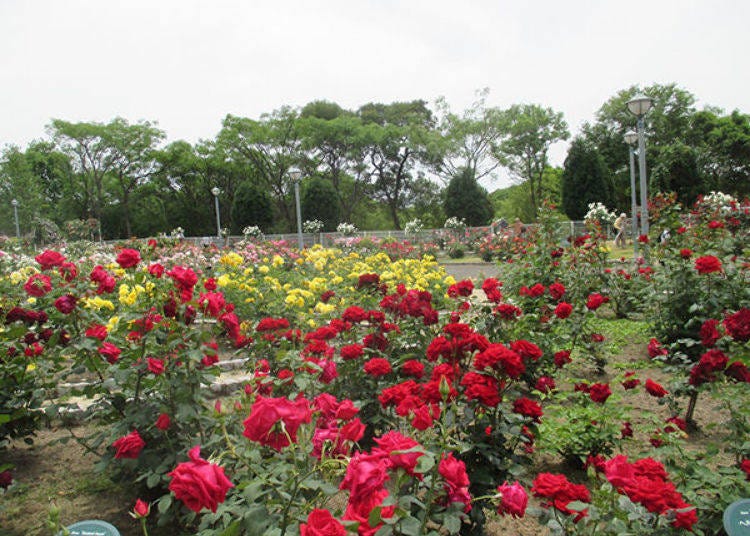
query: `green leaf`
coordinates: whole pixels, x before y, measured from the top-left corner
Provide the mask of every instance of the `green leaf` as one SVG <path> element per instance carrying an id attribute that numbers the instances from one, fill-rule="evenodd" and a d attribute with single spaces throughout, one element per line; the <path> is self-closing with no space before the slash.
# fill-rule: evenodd
<path id="1" fill-rule="evenodd" d="M 416 536 L 420 534 L 421 524 L 420 520 L 412 516 L 408 516 L 400 520 L 399 525 L 402 534 L 409 536 Z"/>
<path id="2" fill-rule="evenodd" d="M 173 500 L 171 495 L 165 495 L 159 499 L 158 504 L 158 509 L 159 513 L 163 514 L 167 512 L 171 505 Z"/>
<path id="3" fill-rule="evenodd" d="M 426 453 L 419 457 L 416 464 L 414 472 L 424 474 L 428 472 L 433 468 L 435 464 L 435 460 L 434 456 L 428 453 Z"/>
<path id="4" fill-rule="evenodd" d="M 448 530 L 450 534 L 455 534 L 459 532 L 461 528 L 461 520 L 459 516 L 453 515 L 446 515 L 443 521 L 443 527 Z"/>

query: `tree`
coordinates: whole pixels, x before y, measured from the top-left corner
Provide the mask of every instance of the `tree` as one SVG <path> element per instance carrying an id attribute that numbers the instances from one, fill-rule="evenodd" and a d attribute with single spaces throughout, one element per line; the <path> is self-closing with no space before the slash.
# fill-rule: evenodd
<path id="1" fill-rule="evenodd" d="M 404 208 L 414 183 L 418 166 L 428 164 L 430 160 L 429 148 L 435 139 L 434 125 L 435 121 L 425 102 L 420 100 L 408 102 L 395 102 L 387 105 L 370 103 L 361 107 L 358 113 L 366 127 L 367 153 L 370 166 L 371 192 L 376 199 L 380 199 L 387 205 L 395 229 L 401 229 L 399 212 Z"/>
<path id="2" fill-rule="evenodd" d="M 570 137 L 562 113 L 534 104 L 529 105 L 514 105 L 502 112 L 502 139 L 493 152 L 495 156 L 511 173 L 520 182 L 526 184 L 530 204 L 535 214 L 544 197 L 543 176 L 548 163 L 547 156 L 550 146 L 557 141 L 564 141 Z"/>
<path id="3" fill-rule="evenodd" d="M 565 213 L 573 220 L 582 220 L 588 209 L 588 203 L 599 202 L 611 207 L 611 193 L 607 167 L 601 155 L 582 138 L 578 137 L 572 143 L 565 161 L 562 177 L 562 206 Z"/>
<path id="4" fill-rule="evenodd" d="M 451 112 L 444 98 L 438 99 L 437 107 L 441 115 L 439 129 L 444 141 L 443 150 L 444 154 L 440 168 L 441 175 L 450 178 L 462 173 L 464 169 L 469 169 L 477 180 L 492 174 L 501 163 L 493 156 L 493 151 L 502 133 L 502 111 L 497 108 L 487 108 L 485 104 L 490 90 L 486 88 L 477 92 L 477 99 L 461 116 Z"/>
<path id="5" fill-rule="evenodd" d="M 145 120 L 132 125 L 122 118 L 116 118 L 107 124 L 95 123 L 72 123 L 61 120 L 53 120 L 49 128 L 57 146 L 71 158 L 79 183 L 83 204 L 90 215 L 101 221 L 105 204 L 119 203 L 125 227 L 124 232 L 126 236 L 131 236 L 130 200 L 135 189 L 149 179 L 155 170 L 154 151 L 166 134 Z"/>
<path id="6" fill-rule="evenodd" d="M 494 213 L 492 205 L 489 200 L 486 190 L 479 185 L 474 175 L 474 171 L 469 168 L 462 168 L 450 181 L 445 190 L 444 210 L 446 217 L 454 217 L 464 220 L 468 226 L 482 226 L 490 223 Z"/>
<path id="7" fill-rule="evenodd" d="M 241 234 L 245 227 L 254 225 L 267 232 L 273 222 L 273 201 L 267 191 L 248 181 L 240 184 L 235 193 L 233 203 L 231 207 L 231 223 L 233 231 L 237 234 Z"/>
<path id="8" fill-rule="evenodd" d="M 683 143 L 678 141 L 662 149 L 659 161 L 651 173 L 649 188 L 651 192 L 659 191 L 664 192 L 676 192 L 678 201 L 685 206 L 691 206 L 696 201 L 699 194 L 705 192 L 705 185 L 698 166 L 698 154 L 697 150 Z"/>
<path id="9" fill-rule="evenodd" d="M 304 183 L 301 201 L 302 220 L 318 220 L 324 223 L 323 230 L 327 232 L 335 231 L 337 226 L 341 221 L 337 192 L 330 181 L 320 177 L 312 177 Z M 347 217 L 344 221 L 350 221 Z"/>
<path id="10" fill-rule="evenodd" d="M 254 175 L 272 196 L 278 212 L 282 217 L 287 230 L 294 229 L 294 201 L 291 192 L 293 186 L 288 170 L 302 162 L 302 151 L 297 112 L 290 107 L 284 107 L 269 114 L 263 114 L 259 120 L 255 120 L 229 115 L 224 119 L 222 129 L 217 137 L 217 144 L 225 148 L 228 157 L 237 163 L 252 166 Z"/>

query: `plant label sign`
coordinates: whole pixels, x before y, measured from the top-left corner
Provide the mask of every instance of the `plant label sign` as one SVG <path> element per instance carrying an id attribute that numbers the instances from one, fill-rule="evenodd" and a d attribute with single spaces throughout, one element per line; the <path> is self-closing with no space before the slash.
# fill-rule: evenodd
<path id="1" fill-rule="evenodd" d="M 746 536 L 750 535 L 750 499 L 742 499 L 731 504 L 725 511 L 723 515 L 723 522 L 725 530 L 729 536 Z"/>
<path id="2" fill-rule="evenodd" d="M 67 527 L 70 536 L 120 536 L 119 531 L 112 525 L 104 521 L 98 520 L 83 520 Z"/>

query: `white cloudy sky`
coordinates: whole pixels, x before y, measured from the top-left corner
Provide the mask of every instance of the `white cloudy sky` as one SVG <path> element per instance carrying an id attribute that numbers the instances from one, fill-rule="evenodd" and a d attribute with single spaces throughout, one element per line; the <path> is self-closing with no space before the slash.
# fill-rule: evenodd
<path id="1" fill-rule="evenodd" d="M 300 106 L 314 99 L 332 100 L 349 109 L 365 103 L 445 97 L 454 110 L 462 110 L 473 100 L 475 89 L 490 87 L 489 105 L 505 107 L 514 103 L 538 103 L 563 112 L 573 134 L 611 96 L 632 84 L 675 83 L 697 95 L 699 102 L 750 113 L 750 31 L 750 2 L 743 0 L 463 0 L 203 0 L 0 0 L 0 144 L 24 144 L 43 135 L 51 117 L 75 121 L 108 121 L 115 117 L 155 120 L 171 140 L 213 138 L 227 113 L 256 118 L 285 104 Z M 565 146 L 553 150 L 554 164 L 564 160 Z"/>

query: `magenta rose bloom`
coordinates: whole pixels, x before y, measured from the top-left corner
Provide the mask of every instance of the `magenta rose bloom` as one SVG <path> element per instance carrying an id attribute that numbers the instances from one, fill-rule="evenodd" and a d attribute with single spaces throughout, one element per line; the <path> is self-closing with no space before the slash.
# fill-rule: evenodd
<path id="1" fill-rule="evenodd" d="M 308 400 L 301 398 L 295 401 L 291 401 L 283 397 L 275 398 L 267 398 L 260 396 L 252 406 L 250 415 L 244 422 L 245 429 L 243 435 L 251 440 L 270 447 L 278 451 L 290 444 L 290 440 L 296 442 L 298 429 L 301 424 L 311 422 L 312 413 Z"/>
<path id="2" fill-rule="evenodd" d="M 129 434 L 118 439 L 111 444 L 116 449 L 115 458 L 122 459 L 128 458 L 133 459 L 137 458 L 144 447 L 145 443 L 136 429 Z"/>
<path id="3" fill-rule="evenodd" d="M 170 427 L 171 423 L 170 416 L 166 413 L 161 413 L 155 422 L 155 427 L 162 431 L 166 431 Z"/>
<path id="4" fill-rule="evenodd" d="M 517 481 L 510 486 L 507 481 L 496 489 L 501 496 L 501 502 L 496 509 L 499 515 L 508 515 L 519 518 L 524 517 L 528 501 L 528 496 L 524 488 Z"/>
<path id="5" fill-rule="evenodd" d="M 174 493 L 176 498 L 180 500 L 190 509 L 198 513 L 204 508 L 208 509 L 215 513 L 219 504 L 225 500 L 227 491 L 234 486 L 227 478 L 222 467 L 208 462 L 200 457 L 200 446 L 195 446 L 187 453 L 191 461 L 178 464 L 174 470 L 167 475 L 173 477 L 168 487 Z"/>
<path id="6" fill-rule="evenodd" d="M 120 266 L 120 267 L 125 269 L 130 268 L 137 266 L 141 259 L 139 251 L 132 249 L 124 248 L 126 249 L 121 250 L 116 259 L 116 261 Z"/>
<path id="7" fill-rule="evenodd" d="M 438 471 L 444 480 L 444 488 L 447 494 L 447 503 L 459 502 L 464 504 L 464 512 L 471 511 L 471 496 L 468 489 L 470 483 L 464 462 L 455 458 L 451 452 L 447 457 L 445 456 L 439 461 Z"/>

